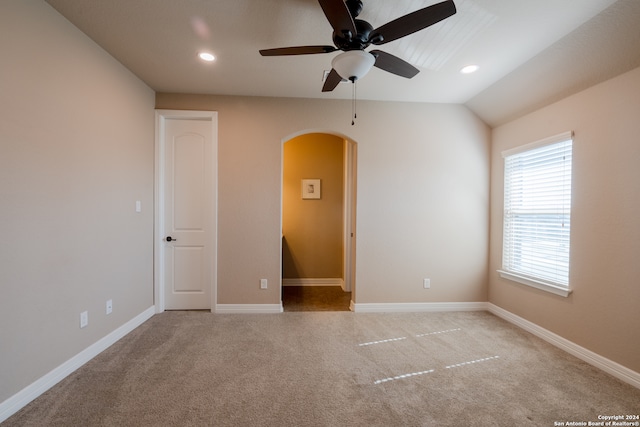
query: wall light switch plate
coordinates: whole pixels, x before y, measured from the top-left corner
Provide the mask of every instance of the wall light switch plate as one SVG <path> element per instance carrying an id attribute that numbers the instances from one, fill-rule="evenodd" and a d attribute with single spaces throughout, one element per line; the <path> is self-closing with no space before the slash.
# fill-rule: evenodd
<path id="1" fill-rule="evenodd" d="M 87 325 L 88 327 L 88 313 L 89 312 L 85 311 L 81 313 L 80 314 L 80 328 L 85 328 Z"/>

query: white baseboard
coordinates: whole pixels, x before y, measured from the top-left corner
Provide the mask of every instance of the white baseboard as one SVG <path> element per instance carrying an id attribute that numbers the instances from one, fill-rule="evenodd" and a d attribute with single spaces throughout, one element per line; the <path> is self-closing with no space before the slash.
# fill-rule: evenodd
<path id="1" fill-rule="evenodd" d="M 487 311 L 487 302 L 447 302 L 425 303 L 355 303 L 351 302 L 351 311 L 362 313 L 397 312 L 436 312 L 459 311 Z"/>
<path id="2" fill-rule="evenodd" d="M 4 421 L 69 375 L 139 326 L 150 318 L 155 314 L 155 307 L 152 306 L 112 332 L 76 355 L 20 391 L 0 404 L 0 423 Z"/>
<path id="3" fill-rule="evenodd" d="M 344 289 L 344 280 L 341 278 L 282 278 L 282 286 L 340 286 Z"/>
<path id="4" fill-rule="evenodd" d="M 640 373 L 634 371 L 574 343 L 556 334 L 533 323 L 493 304 L 487 302 L 487 310 L 493 314 L 523 329 L 578 358 L 637 388 L 640 388 Z"/>
<path id="5" fill-rule="evenodd" d="M 281 303 L 279 304 L 216 304 L 215 309 L 215 314 L 248 314 L 252 313 L 256 314 L 283 313 L 283 307 Z"/>

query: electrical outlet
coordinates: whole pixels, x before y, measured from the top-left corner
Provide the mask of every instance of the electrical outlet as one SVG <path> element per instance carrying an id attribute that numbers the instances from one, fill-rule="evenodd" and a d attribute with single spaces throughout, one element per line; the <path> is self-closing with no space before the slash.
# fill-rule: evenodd
<path id="1" fill-rule="evenodd" d="M 428 278 L 424 278 L 423 281 L 423 285 L 424 289 L 429 289 L 430 287 L 430 279 Z"/>
<path id="2" fill-rule="evenodd" d="M 83 311 L 85 312 L 80 313 L 80 328 L 84 328 L 88 326 L 88 311 Z"/>
<path id="3" fill-rule="evenodd" d="M 113 309 L 113 303 L 111 299 L 106 302 L 106 314 L 108 315 L 112 313 Z"/>
<path id="4" fill-rule="evenodd" d="M 267 289 L 268 285 L 267 279 L 260 279 L 260 289 Z"/>

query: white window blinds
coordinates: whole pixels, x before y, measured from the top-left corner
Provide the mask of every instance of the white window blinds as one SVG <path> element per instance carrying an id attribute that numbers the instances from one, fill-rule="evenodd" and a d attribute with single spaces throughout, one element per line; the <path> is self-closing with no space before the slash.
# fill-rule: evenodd
<path id="1" fill-rule="evenodd" d="M 502 153 L 505 160 L 505 180 L 503 240 L 503 273 L 510 273 L 528 281 L 534 281 L 533 286 L 542 285 L 558 288 L 568 289 L 569 277 L 572 147 L 572 133 L 568 132 L 512 150 Z"/>

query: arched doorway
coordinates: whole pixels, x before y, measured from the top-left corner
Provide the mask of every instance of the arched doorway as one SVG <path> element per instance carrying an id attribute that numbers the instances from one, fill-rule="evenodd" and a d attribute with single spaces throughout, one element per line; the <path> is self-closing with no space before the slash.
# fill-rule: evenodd
<path id="1" fill-rule="evenodd" d="M 283 141 L 282 200 L 282 300 L 284 311 L 348 311 L 355 300 L 355 249 L 356 143 L 342 135 L 316 131 L 296 134 Z"/>

